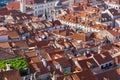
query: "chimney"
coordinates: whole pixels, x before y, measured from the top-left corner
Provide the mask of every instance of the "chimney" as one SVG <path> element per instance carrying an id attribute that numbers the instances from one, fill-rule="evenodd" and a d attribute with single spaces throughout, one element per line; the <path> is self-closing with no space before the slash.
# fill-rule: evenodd
<path id="1" fill-rule="evenodd" d="M 10 64 L 8 62 L 6 65 L 6 69 L 7 71 L 12 70 L 10 68 Z"/>
<path id="2" fill-rule="evenodd" d="M 65 76 L 63 80 L 67 80 Z"/>
<path id="3" fill-rule="evenodd" d="M 99 45 L 98 48 L 98 54 L 100 54 L 101 50 Z"/>
<path id="4" fill-rule="evenodd" d="M 40 53 L 40 51 L 38 50 L 36 50 L 37 54 L 35 55 L 40 56 L 41 56 Z"/>
<path id="5" fill-rule="evenodd" d="M 80 65 L 78 63 L 78 59 L 76 58 L 71 59 L 73 60 L 75 65 L 81 69 L 82 69 Z"/>
<path id="6" fill-rule="evenodd" d="M 59 68 L 60 72 L 63 72 L 63 69 L 60 65 L 60 70 Z"/>
<path id="7" fill-rule="evenodd" d="M 45 68 L 46 66 L 47 68 L 47 63 L 46 59 L 42 58 L 42 60 L 41 60 Z"/>
<path id="8" fill-rule="evenodd" d="M 48 65 L 47 67 L 48 71 L 51 71 L 51 67 Z"/>
<path id="9" fill-rule="evenodd" d="M 94 56 L 94 54 L 91 54 L 92 59 Z"/>
<path id="10" fill-rule="evenodd" d="M 57 80 L 57 76 L 55 71 L 54 70 L 52 80 Z"/>
<path id="11" fill-rule="evenodd" d="M 60 70 L 60 72 L 63 72 L 63 70 L 60 64 L 58 64 L 60 63 L 55 61 L 55 68 L 58 70 Z"/>
<path id="12" fill-rule="evenodd" d="M 10 12 L 11 17 L 12 16 L 12 12 Z"/>
<path id="13" fill-rule="evenodd" d="M 87 50 L 86 53 L 89 54 L 90 52 L 91 51 Z"/>

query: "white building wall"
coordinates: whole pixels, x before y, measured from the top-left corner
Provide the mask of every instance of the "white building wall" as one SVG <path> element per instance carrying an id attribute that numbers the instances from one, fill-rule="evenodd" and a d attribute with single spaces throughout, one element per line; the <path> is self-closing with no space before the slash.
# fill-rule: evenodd
<path id="1" fill-rule="evenodd" d="M 56 1 L 52 1 L 54 2 L 49 2 L 45 4 L 44 3 L 38 4 L 34 4 L 34 15 L 36 16 L 40 15 L 45 14 L 45 10 L 46 8 L 46 13 L 50 13 L 52 9 L 53 10 L 54 9 Z"/>
<path id="2" fill-rule="evenodd" d="M 110 69 L 112 69 L 112 65 L 111 68 L 104 70 L 101 69 L 101 67 L 102 65 L 105 66 L 107 64 L 112 63 L 110 64 L 114 65 L 114 61 L 113 60 L 106 62 L 106 63 L 99 65 L 100 66 L 95 68 L 91 71 L 98 73 L 97 74 L 101 73 Z"/>
<path id="3" fill-rule="evenodd" d="M 115 27 L 120 27 L 120 21 L 116 20 L 115 21 Z"/>
<path id="4" fill-rule="evenodd" d="M 102 24 L 104 24 L 108 26 L 112 26 L 112 24 L 113 26 L 112 21 L 107 21 L 109 22 L 102 22 Z"/>
<path id="5" fill-rule="evenodd" d="M 115 9 L 120 10 L 120 5 L 116 4 L 111 4 L 107 2 L 105 2 L 108 7 L 108 9 L 114 8 Z"/>
<path id="6" fill-rule="evenodd" d="M 8 41 L 8 35 L 1 35 L 0 38 L 0 42 L 3 42 Z"/>
<path id="7" fill-rule="evenodd" d="M 48 78 L 50 74 L 48 73 L 44 74 L 43 74 L 39 76 L 41 80 L 46 80 L 47 76 Z"/>

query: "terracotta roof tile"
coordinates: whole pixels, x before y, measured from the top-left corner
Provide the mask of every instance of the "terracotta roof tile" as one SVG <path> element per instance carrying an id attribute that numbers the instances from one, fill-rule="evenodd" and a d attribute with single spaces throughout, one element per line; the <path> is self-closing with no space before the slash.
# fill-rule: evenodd
<path id="1" fill-rule="evenodd" d="M 18 40 L 19 36 L 18 33 L 15 31 L 9 31 L 8 34 L 10 39 L 16 39 L 17 38 Z"/>
<path id="2" fill-rule="evenodd" d="M 11 48 L 8 42 L 0 42 L 0 48 L 2 48 L 7 49 L 8 47 L 8 49 Z"/>
<path id="3" fill-rule="evenodd" d="M 16 48 L 28 48 L 28 46 L 25 40 L 20 40 L 22 41 L 15 41 L 10 43 L 11 45 L 11 47 Z"/>
<path id="4" fill-rule="evenodd" d="M 0 72 L 0 80 L 21 80 L 21 77 L 18 70 L 12 70 L 8 71 Z"/>
<path id="5" fill-rule="evenodd" d="M 114 9 L 113 7 L 112 9 L 108 9 L 113 16 L 118 16 L 120 13 L 118 13 L 118 10 Z"/>
<path id="6" fill-rule="evenodd" d="M 17 1 L 13 2 L 9 2 L 7 6 L 8 9 L 11 9 L 14 10 L 12 9 L 16 10 L 20 10 L 20 1 Z"/>
<path id="7" fill-rule="evenodd" d="M 11 53 L 11 52 L 4 49 L 1 49 L 0 47 L 0 60 L 13 58 L 18 57 L 13 53 Z"/>
<path id="8" fill-rule="evenodd" d="M 76 33 L 78 34 L 74 34 L 70 36 L 69 37 L 73 39 L 79 40 L 86 41 L 86 34 L 84 33 Z"/>
<path id="9" fill-rule="evenodd" d="M 107 26 L 102 24 L 97 24 L 92 27 L 95 28 L 99 30 L 103 30 L 107 29 Z"/>
<path id="10" fill-rule="evenodd" d="M 119 80 L 120 78 L 120 68 L 116 69 L 117 68 L 110 70 L 109 70 L 99 74 L 95 76 L 97 80 Z"/>
<path id="11" fill-rule="evenodd" d="M 59 63 L 63 69 L 64 68 L 71 67 L 71 66 L 67 58 L 63 57 L 62 58 L 56 59 L 55 62 Z"/>
<path id="12" fill-rule="evenodd" d="M 73 75 L 72 74 L 73 79 L 77 80 L 76 79 L 77 77 L 77 75 L 80 80 L 96 80 L 93 74 L 90 70 L 85 70 L 87 71 L 84 71 L 77 73 Z M 88 74 L 89 74 L 89 75 L 88 76 Z"/>
<path id="13" fill-rule="evenodd" d="M 36 63 L 30 64 L 30 73 L 40 72 L 40 74 L 44 74 L 48 73 L 48 69 L 44 67 L 42 62 L 40 62 Z"/>
<path id="14" fill-rule="evenodd" d="M 30 58 L 38 56 L 37 55 L 36 51 L 32 51 L 30 52 L 26 52 L 25 55 L 27 58 Z"/>
<path id="15" fill-rule="evenodd" d="M 9 15 L 9 12 L 7 8 L 6 7 L 4 8 L 0 8 L 0 15 Z"/>
<path id="16" fill-rule="evenodd" d="M 52 22 L 54 26 L 61 25 L 60 21 L 56 20 Z"/>
<path id="17" fill-rule="evenodd" d="M 113 31 L 115 30 L 106 30 L 109 32 L 115 37 L 118 36 L 120 36 L 120 33 L 118 32 Z"/>
<path id="18" fill-rule="evenodd" d="M 81 69 L 85 71 L 85 70 L 89 70 L 91 66 L 92 67 L 95 66 L 93 67 L 98 67 L 97 63 L 93 60 L 95 59 L 90 58 L 92 59 L 87 59 L 78 61 L 78 62 L 81 67 Z"/>
<path id="19" fill-rule="evenodd" d="M 47 46 L 48 46 L 48 45 L 50 41 L 48 40 L 46 41 L 42 40 L 44 41 L 39 41 L 37 44 L 38 47 L 41 48 Z"/>
<path id="20" fill-rule="evenodd" d="M 95 63 L 98 63 L 100 65 L 112 60 L 113 60 L 112 56 L 108 53 L 110 52 L 103 52 L 105 53 L 98 54 L 94 56 L 94 58 L 97 62 Z"/>

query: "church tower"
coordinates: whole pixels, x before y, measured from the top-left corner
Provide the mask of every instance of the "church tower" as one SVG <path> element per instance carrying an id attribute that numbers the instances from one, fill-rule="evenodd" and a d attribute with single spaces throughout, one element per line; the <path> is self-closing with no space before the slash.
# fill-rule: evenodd
<path id="1" fill-rule="evenodd" d="M 23 13 L 27 12 L 26 11 L 25 0 L 20 0 L 20 11 Z"/>

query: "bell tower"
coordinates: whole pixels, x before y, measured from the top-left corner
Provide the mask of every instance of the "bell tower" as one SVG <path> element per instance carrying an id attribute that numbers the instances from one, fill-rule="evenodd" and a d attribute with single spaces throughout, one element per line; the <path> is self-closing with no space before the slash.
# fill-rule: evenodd
<path id="1" fill-rule="evenodd" d="M 27 12 L 26 11 L 25 0 L 20 0 L 20 11 L 23 13 Z"/>

